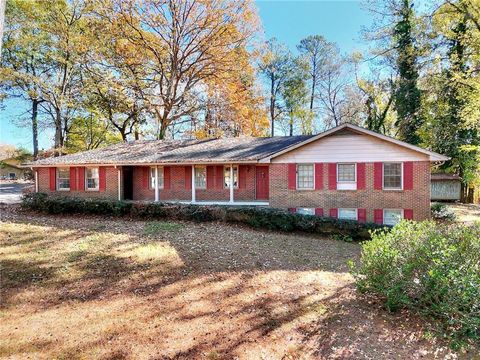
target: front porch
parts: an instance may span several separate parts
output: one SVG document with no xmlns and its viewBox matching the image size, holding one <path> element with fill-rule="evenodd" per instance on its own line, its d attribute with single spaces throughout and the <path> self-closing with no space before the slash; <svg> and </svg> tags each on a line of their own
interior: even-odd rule
<svg viewBox="0 0 480 360">
<path fill-rule="evenodd" d="M 179 201 L 175 203 L 201 205 L 214 205 L 235 206 L 269 206 L 269 202 L 267 201 L 232 201 L 234 202 L 226 201 L 199 201 L 193 202 L 183 201 Z"/>
<path fill-rule="evenodd" d="M 203 205 L 269 206 L 269 175 L 268 166 L 260 166 L 256 164 L 236 163 L 229 164 L 190 164 L 186 165 L 168 164 L 163 164 L 147 166 L 125 166 L 119 169 L 119 179 L 121 183 L 119 187 L 119 199 L 124 200 L 164 202 Z"/>
</svg>

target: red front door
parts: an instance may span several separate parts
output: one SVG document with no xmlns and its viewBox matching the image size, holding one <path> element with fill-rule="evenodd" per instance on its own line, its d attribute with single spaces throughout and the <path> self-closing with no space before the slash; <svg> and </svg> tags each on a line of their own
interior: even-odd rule
<svg viewBox="0 0 480 360">
<path fill-rule="evenodd" d="M 269 170 L 268 166 L 257 166 L 256 169 L 256 199 L 259 200 L 268 200 L 269 198 Z"/>
</svg>

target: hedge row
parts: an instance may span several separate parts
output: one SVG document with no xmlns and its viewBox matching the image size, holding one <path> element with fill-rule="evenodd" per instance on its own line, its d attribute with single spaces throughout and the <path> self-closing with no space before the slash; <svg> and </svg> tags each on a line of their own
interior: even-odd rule
<svg viewBox="0 0 480 360">
<path fill-rule="evenodd" d="M 217 221 L 246 224 L 254 228 L 282 231 L 288 232 L 297 231 L 312 233 L 332 235 L 338 235 L 346 239 L 361 240 L 370 238 L 370 231 L 382 227 L 373 223 L 362 224 L 355 221 L 341 220 L 336 219 L 290 213 L 284 210 L 258 207 L 216 206 L 190 205 L 166 203 L 138 203 L 118 201 L 85 199 L 78 198 L 49 196 L 42 193 L 33 193 L 24 195 L 22 207 L 29 209 L 54 214 L 93 214 L 113 216 L 127 216 L 144 219 L 161 219 L 184 220 L 201 222 L 212 221 Z"/>
</svg>

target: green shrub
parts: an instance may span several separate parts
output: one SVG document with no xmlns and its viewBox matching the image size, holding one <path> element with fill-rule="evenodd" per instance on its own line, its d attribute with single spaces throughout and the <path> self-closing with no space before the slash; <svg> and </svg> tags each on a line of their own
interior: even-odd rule
<svg viewBox="0 0 480 360">
<path fill-rule="evenodd" d="M 23 207 L 34 210 L 54 214 L 64 213 L 69 214 L 79 213 L 115 216 L 129 216 L 144 219 L 162 219 L 183 220 L 200 222 L 217 221 L 246 224 L 254 228 L 286 232 L 297 231 L 330 235 L 338 234 L 340 239 L 347 239 L 362 240 L 370 237 L 370 230 L 382 227 L 375 224 L 361 224 L 357 222 L 290 213 L 284 210 L 258 207 L 208 206 L 162 203 L 139 203 L 105 200 L 98 200 L 67 197 L 59 197 L 38 193 L 24 195 Z"/>
<path fill-rule="evenodd" d="M 439 225 L 432 221 L 418 222 L 403 221 L 388 232 L 378 230 L 373 232 L 371 240 L 363 243 L 360 265 L 351 265 L 352 271 L 359 291 L 376 294 L 383 298 L 387 309 L 394 311 L 401 308 L 409 308 L 431 319 L 436 319 L 441 326 L 442 332 L 453 340 L 452 344 L 456 345 L 480 339 L 480 222 L 472 226 L 460 225 L 449 226 Z"/>
<path fill-rule="evenodd" d="M 435 219 L 440 220 L 454 221 L 456 217 L 456 216 L 452 209 L 447 206 L 447 205 L 440 203 L 432 203 L 431 208 L 432 217 Z"/>
</svg>

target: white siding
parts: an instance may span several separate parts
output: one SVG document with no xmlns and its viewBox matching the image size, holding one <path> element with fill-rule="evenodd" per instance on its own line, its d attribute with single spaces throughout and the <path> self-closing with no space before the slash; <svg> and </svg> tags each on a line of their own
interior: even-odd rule
<svg viewBox="0 0 480 360">
<path fill-rule="evenodd" d="M 274 158 L 271 162 L 278 163 L 303 163 L 326 162 L 373 162 L 396 161 L 428 161 L 428 156 L 424 154 L 405 148 L 401 146 L 366 135 L 348 134 L 328 136 Z"/>
</svg>

